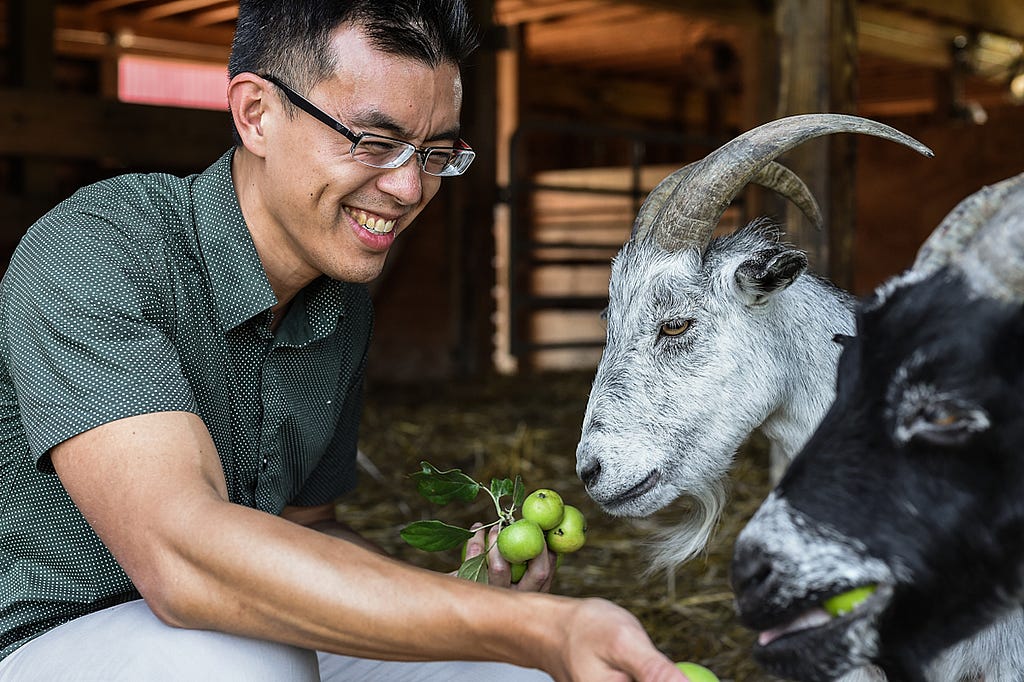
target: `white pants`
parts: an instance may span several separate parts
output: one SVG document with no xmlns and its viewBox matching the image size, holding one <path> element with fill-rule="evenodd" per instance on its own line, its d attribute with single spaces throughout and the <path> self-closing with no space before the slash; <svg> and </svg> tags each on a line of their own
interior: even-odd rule
<svg viewBox="0 0 1024 682">
<path fill-rule="evenodd" d="M 542 671 L 500 663 L 450 661 L 420 663 L 376 661 L 310 651 L 286 645 L 216 632 L 173 628 L 161 622 L 140 599 L 80 617 L 51 630 L 20 647 L 0 663 L 0 682 L 340 682 L 344 681 L 373 682 L 480 680 L 508 682 L 552 682 Z"/>
</svg>

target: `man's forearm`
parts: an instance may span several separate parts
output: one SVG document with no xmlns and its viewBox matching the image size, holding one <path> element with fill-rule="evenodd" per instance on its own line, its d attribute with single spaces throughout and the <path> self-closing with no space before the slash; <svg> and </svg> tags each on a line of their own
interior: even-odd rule
<svg viewBox="0 0 1024 682">
<path fill-rule="evenodd" d="M 570 607 L 567 599 L 537 594 L 516 594 L 412 567 L 264 513 L 221 502 L 210 502 L 218 507 L 203 514 L 205 542 L 192 543 L 181 556 L 172 594 L 161 589 L 164 608 L 153 609 L 173 625 L 216 630 L 284 642 L 298 646 L 358 656 L 402 660 L 473 659 L 499 660 L 537 667 L 559 639 L 552 610 Z"/>
</svg>

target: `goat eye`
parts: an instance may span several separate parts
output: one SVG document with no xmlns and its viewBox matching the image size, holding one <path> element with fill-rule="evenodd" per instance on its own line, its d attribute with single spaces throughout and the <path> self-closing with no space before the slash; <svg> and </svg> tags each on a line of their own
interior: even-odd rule
<svg viewBox="0 0 1024 682">
<path fill-rule="evenodd" d="M 661 335 L 666 336 L 678 336 L 686 332 L 689 328 L 691 324 L 691 320 L 672 320 L 662 324 L 660 328 Z"/>
<path fill-rule="evenodd" d="M 934 445 L 957 445 L 965 443 L 972 435 L 986 430 L 990 424 L 988 415 L 984 409 L 960 400 L 953 399 L 937 401 L 933 403 L 920 406 L 912 412 L 899 428 L 897 435 L 902 441 L 918 440 Z"/>
</svg>

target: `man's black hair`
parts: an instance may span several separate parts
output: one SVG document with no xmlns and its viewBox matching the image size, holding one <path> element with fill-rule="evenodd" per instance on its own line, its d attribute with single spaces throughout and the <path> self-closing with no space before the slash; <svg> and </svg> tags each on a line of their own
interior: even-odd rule
<svg viewBox="0 0 1024 682">
<path fill-rule="evenodd" d="M 274 75 L 301 93 L 305 93 L 334 73 L 338 66 L 329 47 L 331 35 L 342 23 L 358 26 L 375 49 L 399 57 L 411 59 L 433 67 L 446 63 L 461 65 L 477 45 L 478 37 L 464 0 L 241 0 L 228 69 L 231 78 L 243 72 Z"/>
</svg>

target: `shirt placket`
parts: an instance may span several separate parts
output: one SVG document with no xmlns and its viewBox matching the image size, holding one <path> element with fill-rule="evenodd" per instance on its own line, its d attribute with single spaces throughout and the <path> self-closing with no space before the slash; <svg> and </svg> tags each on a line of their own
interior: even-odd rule
<svg viewBox="0 0 1024 682">
<path fill-rule="evenodd" d="M 254 499 L 258 508 L 274 512 L 282 503 L 279 487 L 283 467 L 277 434 L 284 417 L 281 392 L 278 382 L 277 360 L 280 352 L 276 341 L 268 327 L 261 336 L 266 342 L 259 369 L 260 391 L 260 413 L 257 456 L 258 468 L 255 478 Z"/>
</svg>

